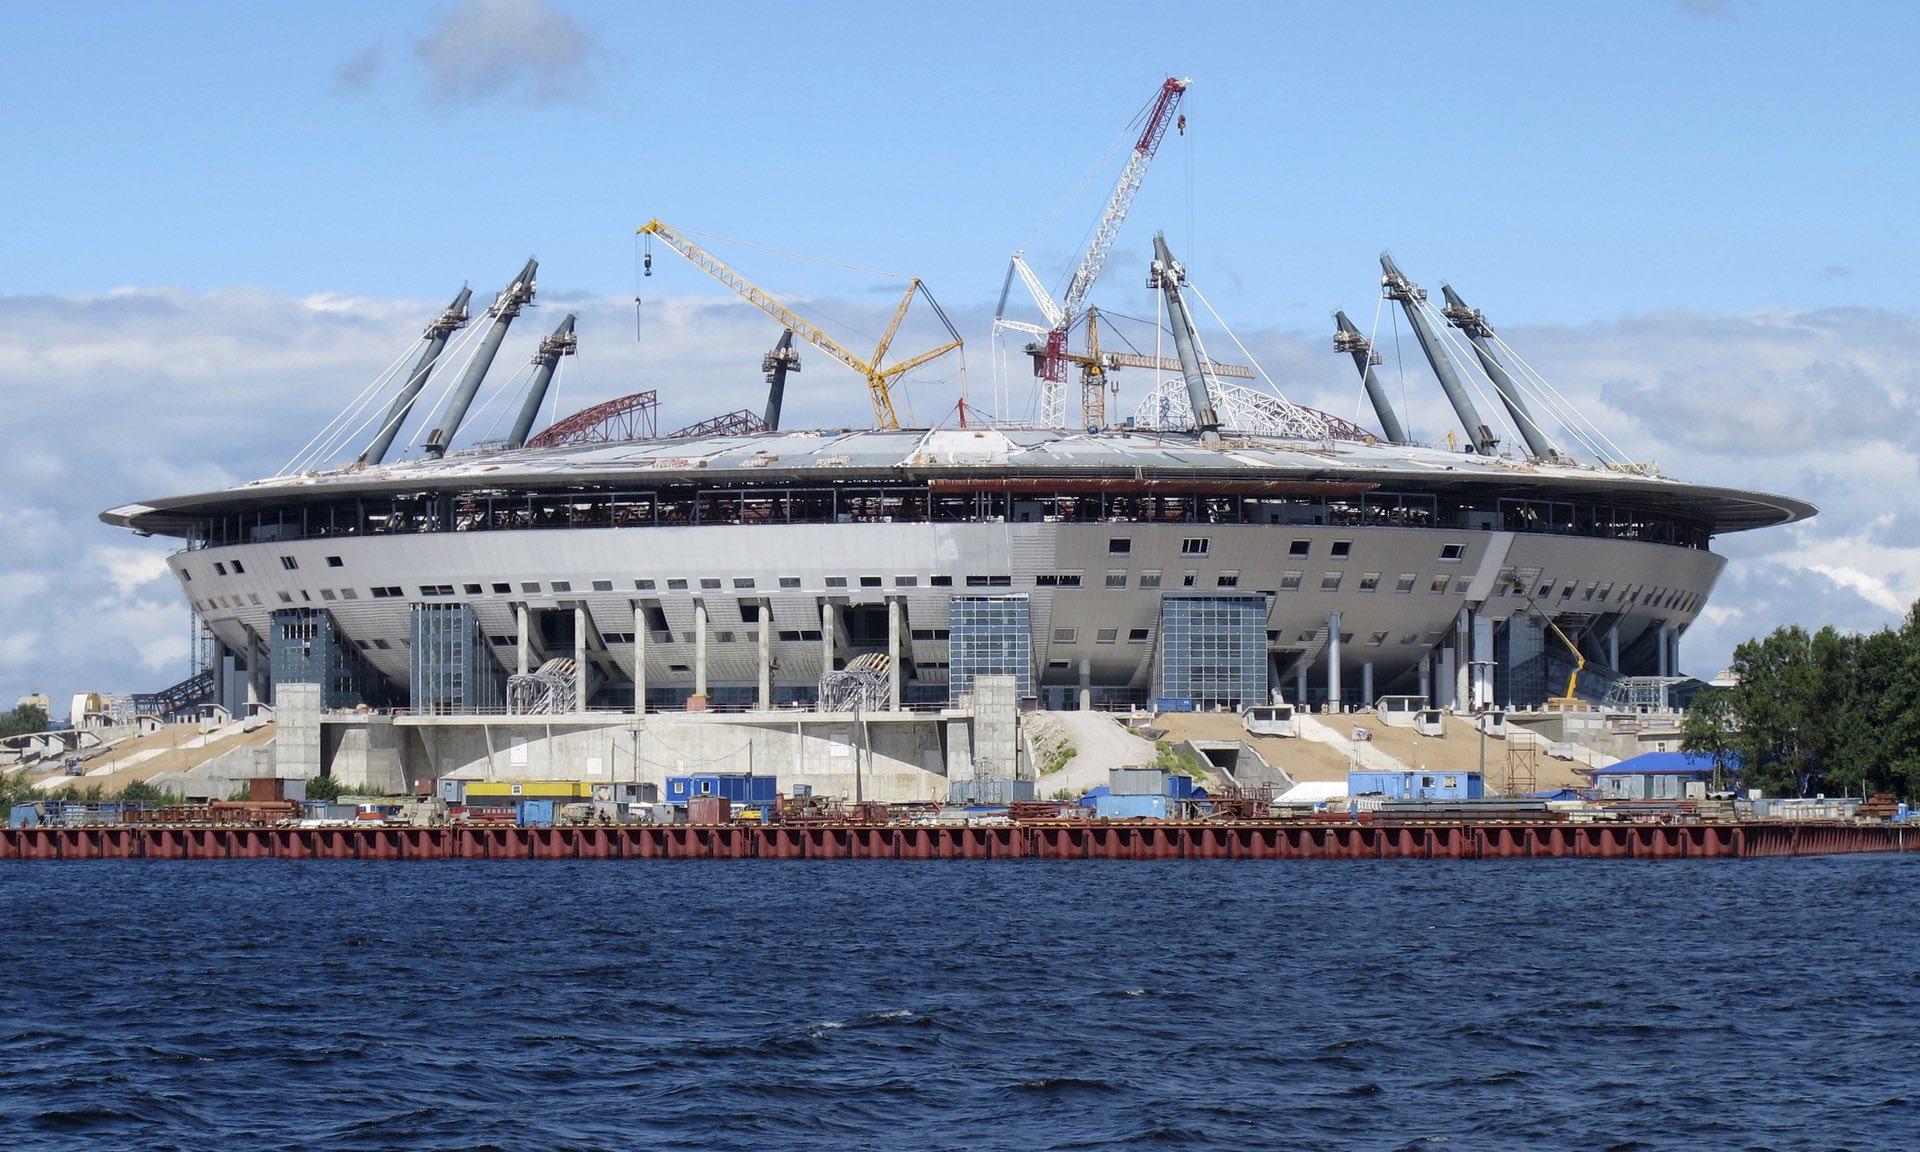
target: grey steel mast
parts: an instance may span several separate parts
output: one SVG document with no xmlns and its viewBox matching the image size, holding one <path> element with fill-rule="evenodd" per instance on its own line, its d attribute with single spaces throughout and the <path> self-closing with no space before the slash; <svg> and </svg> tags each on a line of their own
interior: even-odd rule
<svg viewBox="0 0 1920 1152">
<path fill-rule="evenodd" d="M 1148 287 L 1160 289 L 1165 299 L 1169 323 L 1182 373 L 1188 392 L 1194 427 L 1206 443 L 1218 443 L 1220 422 L 1212 403 L 1197 347 L 1197 336 L 1179 288 L 1184 281 L 1184 269 L 1172 256 L 1162 234 L 1156 233 L 1154 239 L 1155 256 L 1148 279 Z"/>
<path fill-rule="evenodd" d="M 524 446 L 543 403 L 560 358 L 576 353 L 577 339 L 574 332 L 575 314 L 568 313 L 551 335 L 542 341 L 532 360 L 534 370 L 526 397 L 507 441 L 508 447 L 517 448 Z"/>
<path fill-rule="evenodd" d="M 429 325 L 422 337 L 428 342 L 416 360 L 402 389 L 390 407 L 373 441 L 358 458 L 359 465 L 377 465 L 382 463 L 396 435 L 405 422 L 434 365 L 452 333 L 465 326 L 469 322 L 468 304 L 471 294 L 470 287 L 463 287 L 445 311 Z"/>
<path fill-rule="evenodd" d="M 1464 428 L 1474 451 L 1483 455 L 1493 455 L 1497 449 L 1498 439 L 1481 418 L 1454 370 L 1443 345 L 1419 306 L 1427 294 L 1403 275 L 1388 254 L 1383 252 L 1380 258 L 1383 274 L 1382 282 L 1385 296 L 1400 304 L 1430 364 Z"/>
<path fill-rule="evenodd" d="M 793 346 L 793 331 L 785 328 L 774 348 L 763 357 L 762 366 L 769 389 L 763 422 L 769 430 L 778 430 L 787 374 L 800 371 L 801 366 L 799 353 Z"/>
<path fill-rule="evenodd" d="M 493 323 L 462 377 L 439 426 L 430 434 L 423 451 L 428 458 L 443 457 L 471 405 L 513 319 L 534 296 L 537 261 L 530 257 L 515 281 L 502 291 L 488 311 Z"/>
<path fill-rule="evenodd" d="M 1350 321 L 1344 311 L 1335 311 L 1337 329 L 1334 339 L 1335 351 L 1350 352 L 1362 377 L 1364 388 L 1380 422 L 1383 433 L 1392 444 L 1406 444 L 1410 442 L 1374 370 L 1374 353 L 1369 342 Z"/>
<path fill-rule="evenodd" d="M 1441 285 L 1446 304 L 1442 314 L 1452 326 L 1460 329 L 1469 341 L 1483 370 L 1491 381 L 1533 456 L 1551 459 L 1559 455 L 1558 449 L 1536 422 L 1511 376 L 1495 356 L 1488 342 L 1492 331 L 1480 310 L 1469 308 L 1448 283 Z"/>
</svg>

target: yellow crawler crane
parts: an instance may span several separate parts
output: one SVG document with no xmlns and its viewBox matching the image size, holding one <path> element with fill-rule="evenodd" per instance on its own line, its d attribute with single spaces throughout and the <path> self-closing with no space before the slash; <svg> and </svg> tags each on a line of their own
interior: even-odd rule
<svg viewBox="0 0 1920 1152">
<path fill-rule="evenodd" d="M 912 278 L 871 358 L 861 359 L 763 289 L 660 220 L 656 218 L 637 230 L 641 236 L 656 237 L 815 347 L 861 375 L 867 381 L 877 429 L 896 429 L 901 426 L 891 396 L 891 384 L 913 369 L 963 346 L 962 339 L 919 278 Z M 881 366 L 915 296 L 923 295 L 953 340 L 896 364 Z"/>
</svg>

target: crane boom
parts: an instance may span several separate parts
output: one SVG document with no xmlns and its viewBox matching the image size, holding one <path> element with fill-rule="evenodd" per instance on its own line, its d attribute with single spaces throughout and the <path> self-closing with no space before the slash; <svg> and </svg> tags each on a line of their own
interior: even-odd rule
<svg viewBox="0 0 1920 1152">
<path fill-rule="evenodd" d="M 1191 80 L 1171 77 L 1164 81 L 1127 164 L 1097 224 L 1093 238 L 1069 285 L 1061 309 L 1070 324 L 1097 279 L 1160 143 L 1171 123 L 1176 109 Z"/>
<path fill-rule="evenodd" d="M 932 300 L 921 280 L 914 278 L 896 309 L 871 361 L 860 358 L 769 293 L 660 220 L 655 219 L 636 230 L 643 235 L 657 237 L 694 264 L 781 323 L 788 330 L 864 377 L 868 385 L 877 428 L 894 429 L 901 427 L 891 396 L 891 383 L 912 369 L 964 345 L 936 304 L 932 305 L 953 338 L 947 343 L 884 369 L 879 366 L 897 333 L 909 305 L 916 293 Z"/>
</svg>

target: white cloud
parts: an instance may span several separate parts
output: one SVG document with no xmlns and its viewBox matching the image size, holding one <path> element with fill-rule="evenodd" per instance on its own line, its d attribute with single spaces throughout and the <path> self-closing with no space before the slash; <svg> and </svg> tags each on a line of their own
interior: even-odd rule
<svg viewBox="0 0 1920 1152">
<path fill-rule="evenodd" d="M 1855 592 L 1872 604 L 1889 613 L 1898 613 L 1904 610 L 1907 602 L 1889 588 L 1885 580 L 1856 568 L 1823 564 L 1810 564 L 1809 568 L 1833 581 L 1838 586 Z"/>
<path fill-rule="evenodd" d="M 94 562 L 102 568 L 120 596 L 127 597 L 143 586 L 166 577 L 168 573 L 165 555 L 158 551 L 128 547 L 101 547 L 93 551 Z"/>
<path fill-rule="evenodd" d="M 426 69 L 431 89 L 438 98 L 451 101 L 514 96 L 543 104 L 575 99 L 592 91 L 593 70 L 603 51 L 578 21 L 548 0 L 464 0 L 446 10 L 432 28 L 415 43 L 415 55 Z"/>
</svg>

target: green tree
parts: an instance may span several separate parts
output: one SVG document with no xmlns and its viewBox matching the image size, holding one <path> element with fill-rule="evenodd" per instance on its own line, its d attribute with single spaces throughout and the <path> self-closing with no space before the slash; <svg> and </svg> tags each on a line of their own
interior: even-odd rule
<svg viewBox="0 0 1920 1152">
<path fill-rule="evenodd" d="M 36 705 L 23 704 L 0 714 L 0 738 L 28 733 L 41 732 L 47 728 L 48 718 L 46 711 Z"/>
</svg>

